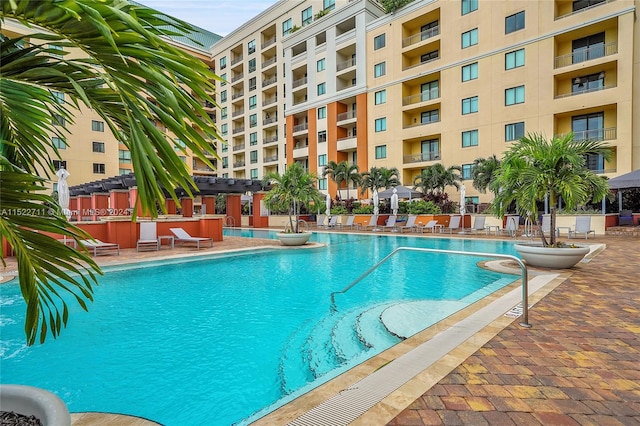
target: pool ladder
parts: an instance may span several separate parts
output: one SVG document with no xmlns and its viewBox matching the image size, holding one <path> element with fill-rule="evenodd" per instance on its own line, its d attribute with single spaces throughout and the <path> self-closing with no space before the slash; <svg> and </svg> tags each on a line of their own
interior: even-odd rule
<svg viewBox="0 0 640 426">
<path fill-rule="evenodd" d="M 458 255 L 488 257 L 500 259 L 511 260 L 517 262 L 521 269 L 522 305 L 522 320 L 519 325 L 527 328 L 531 327 L 528 321 L 528 274 L 527 267 L 520 258 L 512 255 L 489 253 L 436 249 L 408 247 L 398 247 L 385 257 L 370 268 L 342 290 L 331 293 L 331 308 L 333 312 L 337 310 L 335 299 L 335 295 L 345 293 L 397 253 L 404 251 L 411 251 L 431 253 L 440 253 Z"/>
</svg>

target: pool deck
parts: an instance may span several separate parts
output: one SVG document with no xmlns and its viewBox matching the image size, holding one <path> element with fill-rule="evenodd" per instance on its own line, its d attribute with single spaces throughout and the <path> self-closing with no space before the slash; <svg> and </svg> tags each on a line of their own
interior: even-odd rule
<svg viewBox="0 0 640 426">
<path fill-rule="evenodd" d="M 640 424 L 640 237 L 625 235 L 599 235 L 586 242 L 606 245 L 606 249 L 570 270 L 564 270 L 530 298 L 529 321 L 533 327 L 524 329 L 514 317 L 501 316 L 421 373 L 369 409 L 352 423 L 358 425 L 415 425 L 462 424 L 485 425 L 501 424 L 621 425 Z M 259 420 L 256 424 L 287 424 L 321 404 L 358 380 L 374 372 L 409 349 L 417 347 L 435 337 L 449 324 L 445 322 L 424 331 L 345 374 Z M 224 241 L 199 251 L 189 247 L 139 253 L 134 250 L 122 250 L 120 256 L 101 256 L 95 259 L 103 266 L 160 258 L 278 246 L 278 241 L 225 237 Z M 125 418 L 106 414 L 74 413 L 72 417 L 72 425 L 151 425 L 156 424 L 136 417 Z M 9 257 L 6 267 L 0 269 L 0 282 L 16 269 L 15 260 Z M 467 238 L 511 239 L 511 238 L 480 235 L 463 235 Z M 469 312 L 462 312 L 447 319 L 451 323 L 464 318 Z M 471 310 L 488 305 L 488 299 Z M 427 238 L 443 235 L 423 234 Z"/>
</svg>

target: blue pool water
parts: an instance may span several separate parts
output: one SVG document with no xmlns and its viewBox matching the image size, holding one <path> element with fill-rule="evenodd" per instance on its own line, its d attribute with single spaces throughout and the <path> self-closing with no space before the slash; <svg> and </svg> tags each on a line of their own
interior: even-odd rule
<svg viewBox="0 0 640 426">
<path fill-rule="evenodd" d="M 95 411 L 122 413 L 145 417 L 166 425 L 185 425 L 246 423 L 400 341 L 386 332 L 377 318 L 388 307 L 414 300 L 443 300 L 442 304 L 467 304 L 515 279 L 477 268 L 475 257 L 402 252 L 344 294 L 338 294 L 332 308 L 330 293 L 339 291 L 398 246 L 422 247 L 513 254 L 511 243 L 472 240 L 319 233 L 311 238 L 327 246 L 301 250 L 278 250 L 141 264 L 107 272 L 101 279 L 88 314 L 70 302 L 70 323 L 59 338 L 27 349 L 24 343 L 24 305 L 16 282 L 0 286 L 0 368 L 2 383 L 28 384 L 52 390 L 66 402 L 72 412 Z M 272 233 L 253 232 L 256 237 L 273 237 Z M 432 318 L 432 324 L 451 312 Z M 227 236 L 242 232 L 225 230 Z"/>
</svg>

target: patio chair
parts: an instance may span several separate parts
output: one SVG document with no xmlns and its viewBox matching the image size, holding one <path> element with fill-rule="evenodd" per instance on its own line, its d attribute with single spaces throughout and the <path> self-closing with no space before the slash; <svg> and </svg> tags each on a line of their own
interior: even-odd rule
<svg viewBox="0 0 640 426">
<path fill-rule="evenodd" d="M 157 235 L 157 226 L 156 222 L 140 222 L 140 238 L 137 242 L 137 251 L 146 250 L 159 250 L 160 246 L 159 241 Z"/>
<path fill-rule="evenodd" d="M 634 224 L 634 219 L 633 215 L 632 210 L 621 210 L 619 213 L 619 226 L 625 226 L 629 225 L 633 226 Z"/>
<path fill-rule="evenodd" d="M 380 228 L 384 231 L 386 229 L 390 229 L 393 231 L 397 230 L 398 227 L 396 223 L 397 221 L 397 215 L 390 215 L 386 222 L 387 223 Z"/>
<path fill-rule="evenodd" d="M 475 234 L 480 231 L 482 231 L 488 234 L 488 230 L 485 226 L 485 222 L 486 218 L 485 216 L 475 216 L 473 225 L 470 229 L 471 233 Z"/>
<path fill-rule="evenodd" d="M 378 215 L 371 215 L 369 223 L 363 226 L 365 227 L 362 227 L 366 230 L 371 229 L 369 228 L 374 229 L 378 227 L 377 221 L 378 223 Z"/>
<path fill-rule="evenodd" d="M 450 220 L 449 225 L 441 229 L 445 230 L 446 229 L 450 234 L 452 233 L 454 229 L 459 229 L 461 220 L 461 216 L 452 216 Z"/>
<path fill-rule="evenodd" d="M 550 235 L 551 233 L 551 220 L 550 215 L 543 215 L 542 220 L 541 228 L 544 235 Z M 560 236 L 560 228 L 556 228 L 555 233 L 556 231 L 556 236 Z"/>
<path fill-rule="evenodd" d="M 415 215 L 409 215 L 406 224 L 403 226 L 399 227 L 401 234 L 405 229 L 409 229 L 412 233 L 416 230 L 416 226 L 415 223 L 417 216 Z"/>
<path fill-rule="evenodd" d="M 421 233 L 424 233 L 425 230 L 431 229 L 432 233 L 435 233 L 435 231 L 438 227 L 438 221 L 436 220 L 430 220 L 428 223 L 423 226 L 420 226 L 416 228 L 419 229 Z"/>
<path fill-rule="evenodd" d="M 325 225 L 326 219 L 326 215 L 322 214 L 318 214 L 317 216 L 316 223 L 316 228 L 324 227 Z"/>
<path fill-rule="evenodd" d="M 209 247 L 213 247 L 213 242 L 212 238 L 200 237 L 193 237 L 188 234 L 184 229 L 180 228 L 170 228 L 170 231 L 174 234 L 176 243 L 196 243 L 197 248 L 199 251 L 201 242 L 209 242 Z"/>
<path fill-rule="evenodd" d="M 584 234 L 586 239 L 588 239 L 588 234 L 591 233 L 595 234 L 595 230 L 590 229 L 591 225 L 591 216 L 576 216 L 576 221 L 573 230 L 569 229 L 568 238 L 572 238 L 572 235 Z"/>
<path fill-rule="evenodd" d="M 357 224 L 354 223 L 355 217 L 354 215 L 349 215 L 345 223 L 339 223 L 338 222 L 337 227 L 341 229 L 344 227 L 344 228 L 348 227 L 352 230 L 355 226 L 357 229 Z"/>
<path fill-rule="evenodd" d="M 338 223 L 337 221 L 339 217 L 336 215 L 332 216 L 331 216 L 329 221 L 326 225 L 326 226 L 324 227 L 329 228 L 337 227 Z"/>
<path fill-rule="evenodd" d="M 89 251 L 95 256 L 112 254 L 115 252 L 116 255 L 119 255 L 119 244 L 113 243 L 106 243 L 101 241 L 97 239 L 91 240 L 80 240 L 81 245 Z"/>
</svg>

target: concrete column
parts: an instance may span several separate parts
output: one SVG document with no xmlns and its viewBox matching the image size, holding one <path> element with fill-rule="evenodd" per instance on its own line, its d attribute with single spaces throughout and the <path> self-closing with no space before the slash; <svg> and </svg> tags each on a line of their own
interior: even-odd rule
<svg viewBox="0 0 640 426">
<path fill-rule="evenodd" d="M 182 208 L 182 216 L 185 217 L 193 217 L 193 199 L 186 197 L 180 199 L 180 203 Z"/>
<path fill-rule="evenodd" d="M 268 215 L 262 215 L 261 208 L 261 203 L 266 193 L 254 193 L 252 203 L 253 201 L 253 210 L 252 214 L 253 220 L 253 226 L 261 228 L 269 226 L 269 219 Z"/>
<path fill-rule="evenodd" d="M 96 221 L 102 216 L 109 216 L 109 193 L 92 193 L 91 196 L 91 200 L 92 220 Z"/>
<path fill-rule="evenodd" d="M 241 224 L 242 217 L 241 194 L 228 194 L 226 200 L 226 216 L 233 218 L 233 222 L 235 226 L 240 226 Z"/>
<path fill-rule="evenodd" d="M 214 196 L 202 196 L 202 206 L 205 210 L 206 214 L 215 214 L 216 204 L 216 197 Z"/>
</svg>

